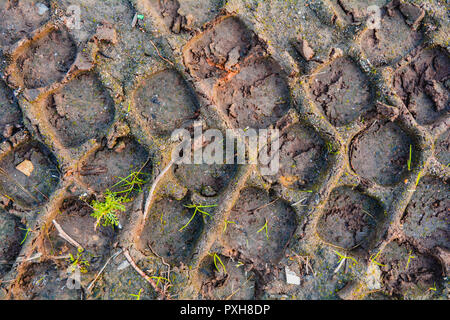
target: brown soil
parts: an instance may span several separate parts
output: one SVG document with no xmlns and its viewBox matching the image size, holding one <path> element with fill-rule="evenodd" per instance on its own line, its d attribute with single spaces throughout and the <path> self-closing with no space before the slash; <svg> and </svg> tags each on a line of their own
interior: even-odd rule
<svg viewBox="0 0 450 320">
<path fill-rule="evenodd" d="M 166 198 L 155 203 L 152 208 L 147 222 L 138 242 L 139 249 L 148 255 L 156 253 L 172 265 L 178 265 L 182 262 L 187 265 L 193 249 L 198 238 L 203 229 L 203 223 L 202 214 L 198 212 L 190 223 L 188 224 L 194 213 L 194 209 L 189 209 L 184 206 L 190 204 L 188 200 L 178 201 L 170 198 Z M 210 213 L 209 207 L 204 210 Z"/>
<path fill-rule="evenodd" d="M 309 86 L 312 94 L 312 98 L 333 125 L 340 126 L 344 126 L 355 120 L 360 116 L 373 107 L 371 100 L 372 97 L 368 79 L 354 62 L 347 58 L 338 58 L 329 65 L 318 71 L 316 76 L 312 77 Z"/>
<path fill-rule="evenodd" d="M 111 148 L 104 146 L 97 150 L 82 161 L 81 167 L 78 173 L 82 181 L 97 192 L 102 192 L 120 182 L 120 178 L 126 178 L 133 172 L 137 173 L 139 172 L 145 175 L 144 179 L 148 181 L 148 175 L 151 168 L 151 163 L 147 162 L 149 156 L 147 150 L 134 140 L 129 138 L 117 140 L 115 145 Z M 141 174 L 140 178 L 143 178 Z"/>
<path fill-rule="evenodd" d="M 402 175 L 407 171 L 407 162 L 409 158 L 410 149 L 410 145 L 413 145 L 413 150 L 415 150 L 414 144 L 412 140 L 399 126 L 392 122 L 384 123 L 378 121 L 370 126 L 365 132 L 355 138 L 352 144 L 350 152 L 351 165 L 357 174 L 364 178 L 382 185 L 392 185 L 397 183 L 402 179 Z"/>
<path fill-rule="evenodd" d="M 438 161 L 443 165 L 448 167 L 450 163 L 450 130 L 448 130 L 440 136 L 437 140 L 435 144 L 435 156 Z"/>
<path fill-rule="evenodd" d="M 139 87 L 135 93 L 134 103 L 140 116 L 143 117 L 145 125 L 152 134 L 159 135 L 169 135 L 176 129 L 181 128 L 196 118 L 195 113 L 197 108 L 197 104 L 196 100 L 184 79 L 175 70 L 166 70 L 155 74 L 146 79 Z"/>
<path fill-rule="evenodd" d="M 39 12 L 39 8 L 35 5 L 38 3 L 44 4 L 48 9 L 49 6 L 46 0 L 31 0 L 29 1 L 2 1 L 0 4 L 0 46 L 10 45 L 23 38 L 27 37 L 36 29 L 45 23 L 50 18 L 50 10 Z"/>
<path fill-rule="evenodd" d="M 17 130 L 22 127 L 22 114 L 20 109 L 15 99 L 13 92 L 5 85 L 3 81 L 0 81 L 0 142 L 4 139 L 11 137 Z"/>
<path fill-rule="evenodd" d="M 295 124 L 286 131 L 280 138 L 280 169 L 277 178 L 280 184 L 290 188 L 294 188 L 303 189 L 311 187 L 318 182 L 319 175 L 323 172 L 327 165 L 326 159 L 327 153 L 324 141 L 313 128 L 303 124 Z"/>
<path fill-rule="evenodd" d="M 203 281 L 202 286 L 202 294 L 209 299 L 220 300 L 228 299 L 229 300 L 250 300 L 255 298 L 255 275 L 251 272 L 246 272 L 244 265 L 238 265 L 238 261 L 234 261 L 227 257 L 218 254 L 218 259 L 216 256 L 216 264 L 212 255 L 205 258 L 201 265 L 200 270 L 201 277 Z M 219 260 L 223 263 L 226 272 L 225 273 L 222 265 Z"/>
<path fill-rule="evenodd" d="M 112 99 L 103 87 L 95 74 L 85 74 L 79 76 L 57 92 L 50 96 L 46 102 L 46 111 L 48 114 L 48 119 L 57 132 L 64 146 L 71 148 L 79 146 L 88 140 L 102 137 L 105 133 L 106 129 L 110 126 L 114 118 L 114 107 Z"/>
<path fill-rule="evenodd" d="M 370 249 L 371 239 L 383 217 L 383 210 L 379 203 L 374 199 L 348 187 L 340 187 L 332 191 L 326 207 L 317 227 L 319 236 L 327 242 L 347 250 L 358 249 L 362 249 L 366 251 Z"/>
<path fill-rule="evenodd" d="M 59 29 L 52 30 L 47 34 L 31 45 L 22 55 L 18 57 L 16 63 L 23 76 L 23 83 L 26 88 L 32 89 L 45 87 L 63 79 L 70 67 L 74 63 L 77 50 L 76 46 L 67 30 L 64 27 Z"/>
<path fill-rule="evenodd" d="M 9 152 L 0 159 L 0 189 L 3 194 L 8 195 L 17 204 L 26 208 L 37 206 L 47 201 L 54 190 L 57 188 L 60 174 L 56 165 L 48 149 L 39 142 L 33 141 L 21 145 Z M 26 160 L 30 160 L 34 168 L 30 176 L 27 176 L 15 168 L 20 164 Z"/>
<path fill-rule="evenodd" d="M 393 86 L 400 97 L 419 124 L 427 125 L 433 123 L 449 114 L 450 110 L 450 59 L 448 54 L 442 48 L 435 48 L 422 51 L 410 64 L 396 71 L 393 80 Z"/>
<path fill-rule="evenodd" d="M 416 246 L 420 248 L 432 249 L 437 246 L 450 249 L 449 238 L 450 240 L 450 225 L 448 220 L 450 208 L 450 189 L 447 180 L 443 180 L 430 176 L 426 176 L 421 179 L 416 191 L 407 207 L 403 217 L 402 218 L 403 230 L 406 236 L 411 239 L 411 242 L 417 244 Z"/>
<path fill-rule="evenodd" d="M 266 191 L 254 188 L 247 188 L 241 191 L 239 199 L 233 208 L 228 220 L 235 223 L 229 223 L 226 231 L 223 235 L 223 245 L 232 253 L 260 268 L 268 264 L 276 264 L 283 256 L 285 250 L 297 226 L 297 219 L 295 213 L 286 202 L 280 199 L 269 196 Z M 267 230 L 261 230 L 265 225 L 267 221 Z"/>
<path fill-rule="evenodd" d="M 400 298 L 411 292 L 425 292 L 434 287 L 438 283 L 442 273 L 442 267 L 437 259 L 428 255 L 420 253 L 408 243 L 401 243 L 397 241 L 393 241 L 383 250 L 378 261 L 385 266 L 381 267 L 382 273 L 383 288 L 387 294 Z"/>
<path fill-rule="evenodd" d="M 6 272 L 10 270 L 19 253 L 21 248 L 20 244 L 25 236 L 25 228 L 18 218 L 0 209 L 0 276 L 3 276 Z"/>
</svg>

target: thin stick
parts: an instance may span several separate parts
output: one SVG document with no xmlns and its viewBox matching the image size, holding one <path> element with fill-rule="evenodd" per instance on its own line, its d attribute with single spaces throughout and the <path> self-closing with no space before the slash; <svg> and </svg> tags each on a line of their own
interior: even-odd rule
<svg viewBox="0 0 450 320">
<path fill-rule="evenodd" d="M 158 56 L 163 60 L 170 64 L 170 65 L 174 66 L 174 63 L 169 60 L 165 58 L 161 55 L 159 50 L 153 41 L 151 39 L 149 40 L 150 42 L 153 46 L 157 52 Z"/>
<path fill-rule="evenodd" d="M 102 268 L 97 274 L 93 281 L 91 282 L 87 288 L 87 291 L 90 293 L 93 286 L 99 277 L 103 272 L 104 270 L 111 260 L 118 256 L 121 252 L 122 254 L 122 249 L 120 249 L 120 250 L 111 256 L 106 262 Z"/>
<path fill-rule="evenodd" d="M 164 299 L 170 300 L 170 299 L 161 289 L 157 287 L 156 283 L 146 274 L 138 267 L 131 257 L 129 253 L 128 249 L 125 249 L 123 253 L 128 261 L 139 274 L 140 275 L 149 283 L 160 296 Z"/>
<path fill-rule="evenodd" d="M 81 245 L 68 235 L 62 228 L 55 220 L 52 220 L 52 222 L 56 228 L 59 234 L 59 236 L 74 246 L 78 248 L 84 249 Z"/>
</svg>

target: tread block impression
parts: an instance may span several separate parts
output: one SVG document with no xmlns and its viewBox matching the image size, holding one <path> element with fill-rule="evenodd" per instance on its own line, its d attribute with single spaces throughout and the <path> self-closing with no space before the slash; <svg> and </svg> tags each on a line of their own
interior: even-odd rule
<svg viewBox="0 0 450 320">
<path fill-rule="evenodd" d="M 194 191 L 206 197 L 212 197 L 218 194 L 227 186 L 229 182 L 234 176 L 237 170 L 237 165 L 209 165 L 205 164 L 197 165 L 191 165 L 181 164 L 174 167 L 174 174 L 179 181 L 186 187 L 192 191 Z"/>
<path fill-rule="evenodd" d="M 185 47 L 183 51 L 184 62 L 192 76 L 198 79 L 219 78 L 226 76 L 228 72 L 236 72 L 239 68 L 239 64 L 243 62 L 246 57 L 252 54 L 256 54 L 261 53 L 261 45 L 255 34 L 246 28 L 242 22 L 236 17 L 226 17 L 216 22 L 209 28 L 202 33 L 193 38 Z"/>
<path fill-rule="evenodd" d="M 432 176 L 426 176 L 421 179 L 413 196 L 407 207 L 402 220 L 404 233 L 413 243 L 417 243 L 417 247 L 423 247 L 427 249 L 432 249 L 436 246 L 444 247 L 450 249 L 449 241 L 450 237 L 449 209 L 450 207 L 450 189 L 447 180 L 442 180 Z"/>
<path fill-rule="evenodd" d="M 296 215 L 292 208 L 281 199 L 271 197 L 265 190 L 249 187 L 241 191 L 239 198 L 232 210 L 228 219 L 226 231 L 223 236 L 223 245 L 233 253 L 237 255 L 245 261 L 250 261 L 257 266 L 263 266 L 267 263 L 275 264 L 279 262 L 298 224 Z"/>
<path fill-rule="evenodd" d="M 0 46 L 11 45 L 28 36 L 36 29 L 44 24 L 49 19 L 50 15 L 49 5 L 46 0 L 22 0 L 18 1 L 0 1 Z"/>
<path fill-rule="evenodd" d="M 201 290 L 202 294 L 206 299 L 219 300 L 250 300 L 255 298 L 255 275 L 251 272 L 246 272 L 244 265 L 239 265 L 238 262 L 224 256 L 216 254 L 216 256 L 212 255 L 208 255 L 201 263 L 199 270 L 200 278 L 202 282 Z"/>
<path fill-rule="evenodd" d="M 239 128 L 251 128 L 258 129 L 265 128 L 274 123 L 286 113 L 290 105 L 290 90 L 279 65 L 271 58 L 263 57 L 265 58 L 252 59 L 246 60 L 240 67 L 240 71 L 229 79 L 227 78 L 218 82 L 213 91 L 213 99 L 217 106 L 227 117 L 234 127 Z"/>
<path fill-rule="evenodd" d="M 412 62 L 396 71 L 393 78 L 393 86 L 395 90 L 419 124 L 426 125 L 431 124 L 444 117 L 449 115 L 450 111 L 450 58 L 447 52 L 441 48 L 437 47 L 435 48 L 427 49 L 418 54 Z"/>
<path fill-rule="evenodd" d="M 438 161 L 443 165 L 448 167 L 450 164 L 450 130 L 448 130 L 440 136 L 437 140 L 435 144 L 435 156 Z"/>
<path fill-rule="evenodd" d="M 169 263 L 176 266 L 182 262 L 186 264 L 203 229 L 204 222 L 201 215 L 198 211 L 194 217 L 194 209 L 185 207 L 189 204 L 187 200 L 178 201 L 171 198 L 165 198 L 154 203 L 152 207 L 147 221 L 138 241 L 138 248 L 147 255 L 156 254 L 163 257 Z"/>
<path fill-rule="evenodd" d="M 398 241 L 391 241 L 384 249 L 377 260 L 380 264 L 385 265 L 381 267 L 382 275 L 381 277 L 384 291 L 395 297 L 402 298 L 414 298 L 429 292 L 429 288 L 438 287 L 441 283 L 443 270 L 438 260 L 432 256 L 420 253 L 408 243 L 401 243 Z"/>
<path fill-rule="evenodd" d="M 16 60 L 16 66 L 22 75 L 23 86 L 29 89 L 34 89 L 48 86 L 63 79 L 75 60 L 77 51 L 77 47 L 69 33 L 65 27 L 61 27 L 57 29 L 52 29 L 31 44 Z"/>
<path fill-rule="evenodd" d="M 63 145 L 70 148 L 79 146 L 90 139 L 99 138 L 106 132 L 113 120 L 115 111 L 113 101 L 109 94 L 107 93 L 96 75 L 90 73 L 81 75 L 72 81 L 49 97 L 45 107 L 48 114 L 49 121 L 56 131 Z"/>
<path fill-rule="evenodd" d="M 78 173 L 81 178 L 82 182 L 89 186 L 93 190 L 100 193 L 120 182 L 120 178 L 127 178 L 131 173 L 148 175 L 151 169 L 151 165 L 149 161 L 149 153 L 145 148 L 133 139 L 127 137 L 117 140 L 115 145 L 110 148 L 108 146 L 104 146 L 89 155 L 82 161 L 82 165 Z"/>
<path fill-rule="evenodd" d="M 423 40 L 423 35 L 420 31 L 415 31 L 409 23 L 409 19 L 401 11 L 397 6 L 393 5 L 382 9 L 382 18 L 380 24 L 380 29 L 369 29 L 364 32 L 361 38 L 361 47 L 371 64 L 376 67 L 391 64 L 396 62 L 405 56 L 420 44 Z M 399 1 L 393 1 L 392 3 L 401 2 Z"/>
<path fill-rule="evenodd" d="M 0 81 L 0 142 L 4 139 L 11 137 L 18 128 L 22 127 L 22 114 L 20 108 L 15 100 L 13 92 L 9 89 L 3 81 Z"/>
<path fill-rule="evenodd" d="M 369 80 L 367 76 L 363 73 L 355 62 L 348 58 L 338 58 L 318 72 L 311 80 L 308 86 L 311 98 L 332 124 L 336 126 L 344 126 L 355 120 L 361 115 L 373 107 L 371 90 L 368 84 Z"/>
<path fill-rule="evenodd" d="M 326 158 L 327 150 L 324 141 L 313 128 L 302 124 L 295 124 L 280 136 L 280 168 L 277 177 L 279 183 L 286 187 L 301 189 L 312 187 L 317 181 L 320 175 L 327 166 Z"/>
<path fill-rule="evenodd" d="M 194 119 L 197 108 L 197 103 L 195 97 L 182 77 L 175 70 L 165 70 L 152 75 L 144 81 L 134 94 L 134 102 L 139 116 L 143 118 L 145 125 L 152 134 L 161 135 L 170 135 L 176 129 L 182 128 L 184 124 Z"/>
<path fill-rule="evenodd" d="M 186 17 L 179 14 L 180 5 L 177 0 L 147 0 L 156 16 L 161 19 L 162 23 L 173 33 L 178 34 L 182 31 L 187 28 L 188 21 Z"/>
<path fill-rule="evenodd" d="M 410 146 L 415 150 L 413 139 L 395 123 L 389 122 L 387 123 L 378 121 L 370 126 L 367 130 L 353 140 L 350 150 L 350 159 L 353 170 L 363 178 L 370 180 L 381 185 L 393 185 L 397 183 L 401 180 L 403 175 L 407 170 L 407 163 L 409 158 Z"/>
<path fill-rule="evenodd" d="M 68 279 L 65 270 L 60 271 L 56 264 L 48 260 L 37 263 L 31 263 L 26 266 L 22 277 L 20 278 L 18 286 L 18 296 L 23 299 L 30 300 L 77 300 L 81 299 L 82 292 L 81 289 L 69 289 L 67 285 Z"/>
<path fill-rule="evenodd" d="M 32 141 L 18 146 L 4 155 L 0 160 L 0 192 L 4 195 L 8 196 L 13 201 L 23 207 L 28 208 L 40 205 L 47 201 L 52 193 L 58 185 L 60 174 L 53 156 L 47 148 L 42 144 L 36 141 Z"/>
<path fill-rule="evenodd" d="M 83 257 L 89 257 L 89 270 L 94 270 L 101 267 L 108 254 L 114 238 L 114 233 L 113 228 L 100 225 L 95 229 L 97 221 L 94 217 L 90 217 L 93 211 L 90 205 L 83 201 L 76 198 L 68 198 L 63 201 L 58 214 L 55 220 L 65 232 L 69 234 L 74 240 L 78 242 L 89 255 L 85 254 Z M 45 246 L 51 256 L 65 255 L 70 253 L 76 257 L 77 251 L 73 246 L 67 244 L 67 241 L 60 237 L 58 231 L 53 224 L 46 232 L 45 241 Z"/>
<path fill-rule="evenodd" d="M 21 243 L 24 238 L 25 234 L 25 226 L 21 223 L 19 218 L 8 213 L 0 209 L 0 279 L 11 268 L 21 249 Z"/>
<path fill-rule="evenodd" d="M 371 241 L 378 225 L 383 216 L 383 210 L 379 203 L 374 199 L 349 187 L 338 187 L 332 191 L 323 214 L 320 218 L 317 228 L 317 232 L 322 239 L 327 242 L 347 250 L 359 248 L 366 250 L 370 249 Z"/>
</svg>

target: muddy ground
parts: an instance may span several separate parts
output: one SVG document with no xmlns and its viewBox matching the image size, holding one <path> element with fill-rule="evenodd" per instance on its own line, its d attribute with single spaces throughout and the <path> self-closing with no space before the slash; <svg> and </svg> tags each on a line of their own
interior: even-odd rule
<svg viewBox="0 0 450 320">
<path fill-rule="evenodd" d="M 0 0 L 0 299 L 448 299 L 450 263 L 449 189 L 450 61 L 448 3 L 444 1 L 357 0 L 99 0 Z M 145 221 L 144 212 L 152 183 L 168 164 L 175 145 L 170 133 L 181 127 L 193 133 L 195 121 L 205 129 L 280 129 L 280 169 L 275 175 L 264 175 L 261 166 L 248 164 L 172 165 L 158 184 Z M 97 205 L 107 203 L 110 193 L 123 197 L 115 226 L 100 225 L 92 215 Z M 374 27 L 371 5 L 376 5 L 379 25 Z M 294 273 L 300 284 L 289 283 L 286 275 Z"/>
</svg>

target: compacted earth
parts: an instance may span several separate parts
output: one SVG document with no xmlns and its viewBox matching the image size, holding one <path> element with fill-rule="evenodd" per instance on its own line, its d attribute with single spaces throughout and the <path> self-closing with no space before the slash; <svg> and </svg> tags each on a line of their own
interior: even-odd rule
<svg viewBox="0 0 450 320">
<path fill-rule="evenodd" d="M 141 299 L 268 299 L 316 300 L 411 299 L 445 300 L 449 299 L 450 245 L 449 129 L 450 123 L 450 62 L 448 2 L 437 0 L 270 0 L 0 0 L 0 299 L 96 300 Z M 274 173 L 263 164 L 250 161 L 251 149 L 239 160 L 223 162 L 173 163 L 171 158 L 181 136 L 171 134 L 179 128 L 192 137 L 200 129 L 222 133 L 224 141 L 202 140 L 182 151 L 211 152 L 211 145 L 235 145 L 225 140 L 227 128 L 245 141 L 249 130 L 279 129 L 279 150 L 269 150 L 280 162 Z"/>
</svg>

